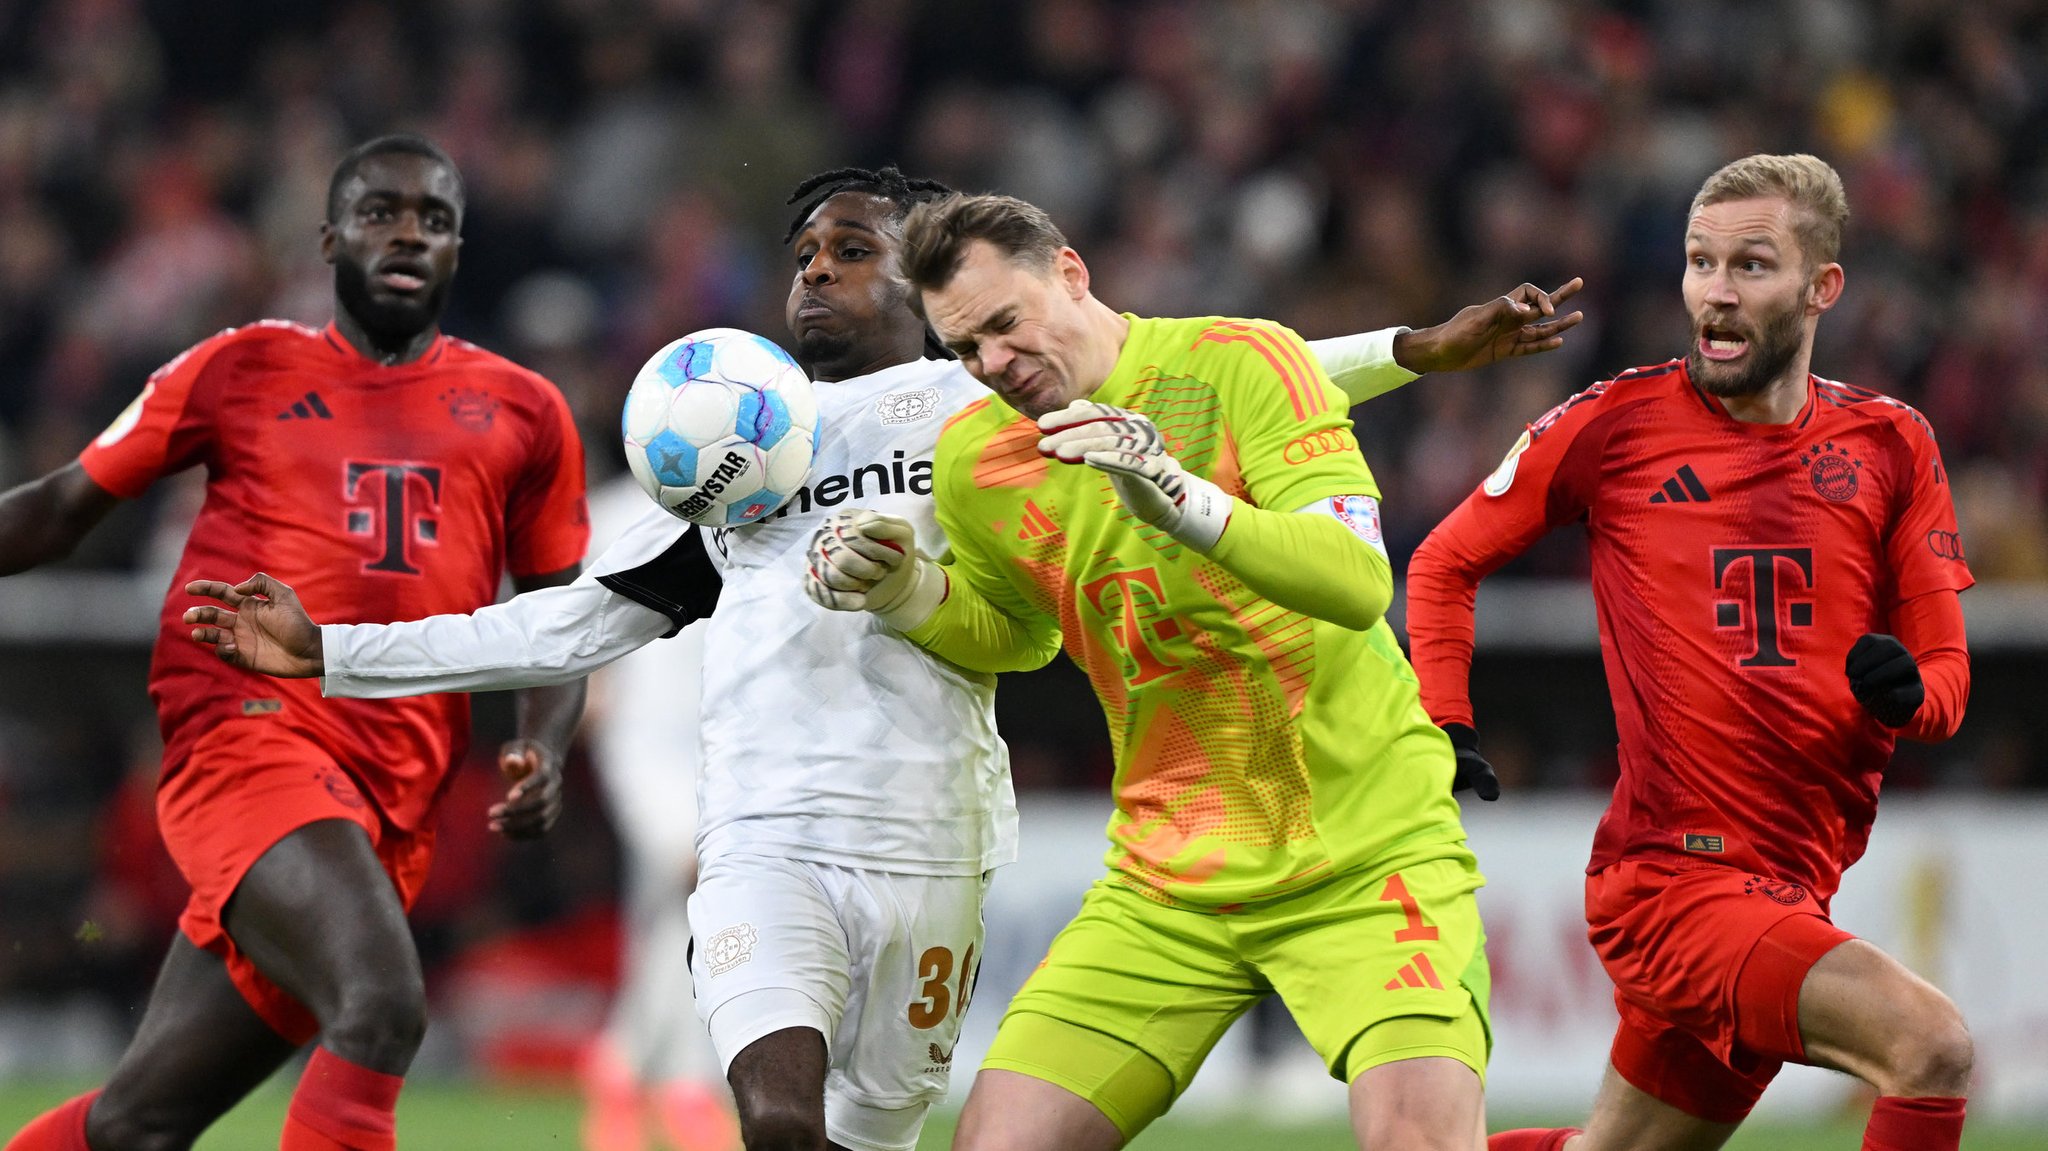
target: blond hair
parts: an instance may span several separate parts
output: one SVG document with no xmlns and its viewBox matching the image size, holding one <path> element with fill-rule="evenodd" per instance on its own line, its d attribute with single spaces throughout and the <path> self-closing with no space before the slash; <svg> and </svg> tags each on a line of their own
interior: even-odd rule
<svg viewBox="0 0 2048 1151">
<path fill-rule="evenodd" d="M 1042 209 L 1022 200 L 1002 194 L 954 194 L 914 206 L 904 222 L 900 266 L 913 289 L 912 302 L 921 309 L 920 292 L 943 289 L 964 261 L 968 246 L 976 239 L 989 242 L 1008 259 L 1040 271 L 1050 268 L 1056 255 L 1068 245 L 1065 236 Z"/>
<path fill-rule="evenodd" d="M 1721 202 L 1762 197 L 1778 197 L 1787 200 L 1799 211 L 1794 232 L 1811 266 L 1833 262 L 1839 254 L 1842 236 L 1850 214 L 1846 194 L 1839 174 L 1826 162 L 1810 154 L 1777 155 L 1755 154 L 1731 162 L 1709 176 L 1696 195 L 1689 210 L 1688 219 L 1698 214 L 1704 207 Z"/>
</svg>

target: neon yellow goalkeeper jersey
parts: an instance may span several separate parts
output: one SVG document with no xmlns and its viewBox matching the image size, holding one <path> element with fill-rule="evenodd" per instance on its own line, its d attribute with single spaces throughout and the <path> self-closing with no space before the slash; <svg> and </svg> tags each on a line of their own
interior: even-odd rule
<svg viewBox="0 0 2048 1151">
<path fill-rule="evenodd" d="M 1109 865 L 1124 883 L 1163 902 L 1217 909 L 1267 899 L 1350 869 L 1438 856 L 1465 837 L 1450 789 L 1453 761 L 1447 741 L 1419 706 L 1417 679 L 1384 620 L 1361 632 L 1280 607 L 1252 591 L 1222 567 L 1125 511 L 1104 472 L 1040 457 L 1035 423 L 996 400 L 975 402 L 953 418 L 937 444 L 935 502 L 955 555 L 948 570 L 996 608 L 1043 635 L 1057 625 L 1064 649 L 1089 675 L 1105 712 L 1116 761 Z M 1183 467 L 1258 507 L 1291 512 L 1340 494 L 1379 496 L 1337 390 L 1294 332 L 1262 320 L 1130 318 L 1131 330 L 1114 371 L 1091 398 L 1148 414 Z"/>
</svg>

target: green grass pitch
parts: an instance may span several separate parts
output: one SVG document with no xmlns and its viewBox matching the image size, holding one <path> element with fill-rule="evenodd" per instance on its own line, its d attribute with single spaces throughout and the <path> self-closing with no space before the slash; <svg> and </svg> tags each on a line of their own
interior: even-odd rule
<svg viewBox="0 0 2048 1151">
<path fill-rule="evenodd" d="M 580 1103 L 575 1093 L 553 1086 L 528 1089 L 471 1086 L 449 1082 L 425 1081 L 408 1085 L 400 1107 L 400 1146 L 437 1151 L 578 1151 Z M 1164 1120 L 1131 1145 L 1140 1151 L 1254 1151 L 1276 1147 L 1291 1151 L 1348 1151 L 1355 1147 L 1342 1123 L 1289 1125 L 1246 1117 L 1207 1117 Z M 273 1151 L 289 1092 L 288 1079 L 268 1086 L 224 1119 L 197 1146 L 197 1151 Z M 1733 1151 L 1855 1151 L 1860 1145 L 1860 1126 L 1790 1126 L 1759 1123 L 1746 1126 L 1728 1146 Z M 35 1114 L 81 1089 L 75 1085 L 26 1082 L 0 1084 L 0 1134 L 11 1134 Z M 1965 1151 L 2048 1151 L 2048 1121 L 2038 1125 L 1973 1128 L 1963 1140 Z M 950 1115 L 938 1115 L 927 1128 L 920 1151 L 944 1151 L 952 1125 Z"/>
</svg>

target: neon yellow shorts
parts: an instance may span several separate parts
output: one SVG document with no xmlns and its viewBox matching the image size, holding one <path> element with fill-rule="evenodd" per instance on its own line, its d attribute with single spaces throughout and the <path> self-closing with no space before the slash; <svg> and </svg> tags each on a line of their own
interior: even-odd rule
<svg viewBox="0 0 2048 1151">
<path fill-rule="evenodd" d="M 1055 938 L 1043 963 L 1011 1001 L 984 1065 L 1053 1082 L 1090 1100 L 1130 1138 L 1171 1105 L 1228 1026 L 1261 997 L 1278 992 L 1333 1075 L 1347 1083 L 1372 1066 L 1433 1055 L 1458 1059 L 1483 1077 L 1491 1042 L 1486 1007 L 1491 986 L 1475 893 L 1484 881 L 1463 845 L 1447 845 L 1444 856 L 1384 872 L 1345 874 L 1303 891 L 1224 914 L 1160 905 L 1108 877 L 1090 889 L 1076 918 Z"/>
</svg>

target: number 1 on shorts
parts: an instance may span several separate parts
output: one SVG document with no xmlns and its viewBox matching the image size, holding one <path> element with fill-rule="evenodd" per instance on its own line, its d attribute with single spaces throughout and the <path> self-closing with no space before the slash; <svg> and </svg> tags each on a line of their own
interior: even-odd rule
<svg viewBox="0 0 2048 1151">
<path fill-rule="evenodd" d="M 1425 925 L 1418 903 L 1409 892 L 1401 876 L 1396 873 L 1390 876 L 1379 899 L 1398 903 L 1406 919 L 1407 926 L 1395 932 L 1394 937 L 1395 942 L 1434 941 L 1439 939 L 1438 927 Z"/>
</svg>

